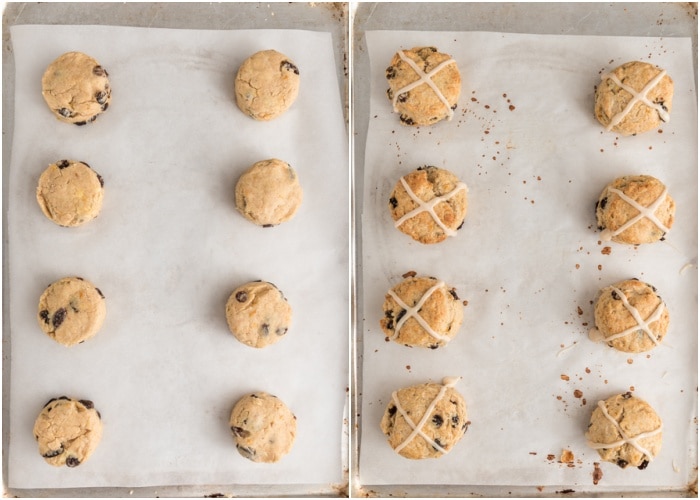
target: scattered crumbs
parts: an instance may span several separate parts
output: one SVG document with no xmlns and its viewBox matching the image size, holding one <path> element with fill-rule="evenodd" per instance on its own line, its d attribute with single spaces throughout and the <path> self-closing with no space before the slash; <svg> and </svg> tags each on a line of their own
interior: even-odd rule
<svg viewBox="0 0 700 500">
<path fill-rule="evenodd" d="M 630 392 L 634 392 L 635 391 L 635 387 L 634 386 L 630 386 L 629 388 Z"/>
<path fill-rule="evenodd" d="M 579 316 L 583 315 L 583 309 L 579 306 L 577 306 L 577 313 Z"/>
<path fill-rule="evenodd" d="M 575 268 L 578 269 L 580 269 L 580 264 L 576 263 L 578 264 L 575 264 Z"/>
<path fill-rule="evenodd" d="M 602 149 L 601 147 L 600 152 L 603 153 L 604 151 L 603 147 Z"/>
<path fill-rule="evenodd" d="M 602 265 L 599 264 L 597 267 L 599 271 L 602 270 Z"/>
<path fill-rule="evenodd" d="M 544 488 L 546 487 L 542 486 L 538 486 L 536 487 L 539 492 L 545 491 L 544 490 Z"/>
<path fill-rule="evenodd" d="M 569 381 L 570 379 L 570 377 L 569 376 L 565 374 L 561 374 L 560 377 L 561 379 L 565 381 Z"/>
<path fill-rule="evenodd" d="M 628 358 L 627 361 L 628 364 L 633 364 L 633 360 L 632 358 Z"/>
<path fill-rule="evenodd" d="M 568 494 L 575 493 L 575 490 L 571 489 L 566 489 L 558 491 L 557 491 L 554 493 L 561 494 Z"/>
<path fill-rule="evenodd" d="M 401 276 L 405 279 L 410 277 L 414 277 L 418 274 L 414 271 L 409 271 L 404 274 Z"/>
<path fill-rule="evenodd" d="M 581 402 L 584 407 L 587 403 L 587 402 L 586 398 L 582 398 Z"/>
<path fill-rule="evenodd" d="M 612 250 L 613 249 L 609 246 L 605 246 L 601 251 L 602 254 L 605 255 L 610 255 Z"/>
<path fill-rule="evenodd" d="M 516 109 L 514 105 L 510 104 L 509 106 L 509 110 L 512 111 Z"/>
<path fill-rule="evenodd" d="M 588 375 L 589 374 L 591 373 L 591 370 L 587 367 L 586 366 L 585 371 Z"/>
<path fill-rule="evenodd" d="M 608 380 L 606 378 L 604 381 L 604 384 L 608 384 Z"/>
<path fill-rule="evenodd" d="M 592 474 L 593 478 L 593 485 L 597 485 L 602 478 L 603 477 L 603 473 L 599 466 L 600 465 L 597 461 L 592 464 L 594 465 L 594 469 Z"/>
<path fill-rule="evenodd" d="M 406 365 L 405 369 L 406 368 L 409 372 L 411 369 L 411 365 Z"/>
<path fill-rule="evenodd" d="M 552 461 L 556 458 L 554 454 L 548 454 L 547 456 L 547 460 Z"/>
<path fill-rule="evenodd" d="M 537 455 L 537 452 L 529 452 L 530 455 Z"/>
<path fill-rule="evenodd" d="M 556 399 L 561 401 L 563 399 L 562 396 L 560 396 L 560 395 L 556 397 Z"/>
<path fill-rule="evenodd" d="M 580 390 L 576 389 L 573 394 L 575 398 L 579 399 L 582 398 L 583 394 L 584 393 Z"/>
<path fill-rule="evenodd" d="M 572 451 L 567 449 L 563 449 L 561 455 L 560 460 L 562 463 L 569 464 L 573 464 L 574 462 L 574 455 Z"/>
<path fill-rule="evenodd" d="M 465 308 L 468 304 L 468 300 L 463 300 L 463 306 L 465 306 Z"/>
</svg>

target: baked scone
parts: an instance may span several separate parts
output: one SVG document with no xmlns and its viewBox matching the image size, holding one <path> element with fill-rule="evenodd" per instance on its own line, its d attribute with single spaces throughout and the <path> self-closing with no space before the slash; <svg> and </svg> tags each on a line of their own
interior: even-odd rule
<svg viewBox="0 0 700 500">
<path fill-rule="evenodd" d="M 107 109 L 111 101 L 111 89 L 107 72 L 94 58 L 79 52 L 69 52 L 60 56 L 48 66 L 42 78 L 42 94 L 49 108 L 60 121 L 81 125 L 94 121 L 97 117 Z"/>
<path fill-rule="evenodd" d="M 268 121 L 276 118 L 286 111 L 295 101 L 298 95 L 300 82 L 299 69 L 287 56 L 274 50 L 264 50 L 256 53 L 246 59 L 239 69 L 236 76 L 234 86 L 236 102 L 241 111 L 252 118 L 262 121 Z"/>
<path fill-rule="evenodd" d="M 608 131 L 613 131 L 624 136 L 633 135 L 651 130 L 670 120 L 673 95 L 673 81 L 666 73 L 666 71 L 648 63 L 637 61 L 633 61 L 624 64 L 601 76 L 601 83 L 596 87 L 594 112 L 597 119 Z"/>
<path fill-rule="evenodd" d="M 100 413 L 94 408 L 94 404 L 88 400 L 77 400 L 62 396 L 46 403 L 36 420 L 33 429 L 35 438 L 38 443 L 39 452 L 46 462 L 54 466 L 60 466 L 75 467 L 86 461 L 96 449 L 101 439 L 103 431 L 103 426 Z"/>
<path fill-rule="evenodd" d="M 435 349 L 448 343 L 458 332 L 463 320 L 463 305 L 454 288 L 433 277 L 409 276 L 400 283 L 387 292 L 383 306 L 384 317 L 380 321 L 380 325 L 387 338 L 401 344 Z"/>
<path fill-rule="evenodd" d="M 296 417 L 286 405 L 276 396 L 263 392 L 256 392 L 240 398 L 231 412 L 229 424 L 236 443 L 236 448 L 243 457 L 255 462 L 273 463 L 277 462 L 291 451 L 296 435 Z"/>
<path fill-rule="evenodd" d="M 265 227 L 270 227 L 291 220 L 299 209 L 303 199 L 303 192 L 298 176 L 293 168 L 286 162 L 276 159 L 270 159 L 257 162 L 242 175 L 237 182 L 235 189 L 235 202 L 237 210 L 247 219 L 256 224 Z"/>
<path fill-rule="evenodd" d="M 46 288 L 39 300 L 37 320 L 42 330 L 51 338 L 62 345 L 71 346 L 82 342 L 94 336 L 100 329 L 104 321 L 106 314 L 105 298 L 101 291 L 88 281 L 79 277 L 65 277 L 53 283 Z"/>
<path fill-rule="evenodd" d="M 597 450 L 602 460 L 614 463 L 622 468 L 633 467 L 643 470 L 660 452 L 662 444 L 662 421 L 653 408 L 645 401 L 628 393 L 616 395 L 598 403 L 592 414 L 589 426 L 585 436 L 589 446 Z"/>
<path fill-rule="evenodd" d="M 404 388 L 394 392 L 382 418 L 380 426 L 390 445 L 397 453 L 406 458 L 413 459 L 438 458 L 450 451 L 464 435 L 470 423 L 467 419 L 467 409 L 465 400 L 454 387 L 460 378 L 444 378 L 442 384 L 426 383 Z"/>
<path fill-rule="evenodd" d="M 461 228 L 467 214 L 467 185 L 459 180 L 458 176 L 447 170 L 432 166 L 421 167 L 401 178 L 390 195 L 388 208 L 397 228 L 417 241 L 426 244 L 432 244 L 444 241 L 447 237 L 456 235 L 456 231 Z"/>
<path fill-rule="evenodd" d="M 655 287 L 636 279 L 632 279 L 619 282 L 602 289 L 595 303 L 594 314 L 596 328 L 590 331 L 590 338 L 595 341 L 605 342 L 610 346 L 620 351 L 634 353 L 649 351 L 661 343 L 667 332 L 670 319 L 668 310 Z"/>
<path fill-rule="evenodd" d="M 433 124 L 445 119 L 451 119 L 456 108 L 461 91 L 461 75 L 456 62 L 448 55 L 440 52 L 434 47 L 415 47 L 409 50 L 399 50 L 394 56 L 385 73 L 389 86 L 387 96 L 392 102 L 394 112 L 399 113 L 400 120 L 403 124 L 416 126 Z"/>
<path fill-rule="evenodd" d="M 253 281 L 240 286 L 231 293 L 226 305 L 226 318 L 231 333 L 241 342 L 251 347 L 262 348 L 273 344 L 282 339 L 290 327 L 292 318 L 292 308 L 280 290 L 272 283 L 261 281 Z"/>
<path fill-rule="evenodd" d="M 596 204 L 596 216 L 598 229 L 602 231 L 601 240 L 627 244 L 633 244 L 652 243 L 663 239 L 674 223 L 675 209 L 675 202 L 668 193 L 666 186 L 659 180 L 649 175 L 630 175 L 617 178 L 604 188 Z"/>
<path fill-rule="evenodd" d="M 45 216 L 60 226 L 71 227 L 79 226 L 96 218 L 102 209 L 104 193 L 104 179 L 86 163 L 72 160 L 61 160 L 48 166 L 39 179 L 36 191 L 36 199 Z"/>
</svg>

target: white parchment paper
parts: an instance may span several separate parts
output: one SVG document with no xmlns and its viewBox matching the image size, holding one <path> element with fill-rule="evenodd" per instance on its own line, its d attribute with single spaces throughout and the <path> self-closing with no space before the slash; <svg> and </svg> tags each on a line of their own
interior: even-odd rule
<svg viewBox="0 0 700 500">
<path fill-rule="evenodd" d="M 348 325 L 348 169 L 347 138 L 330 33 L 288 30 L 205 31 L 93 26 L 13 26 L 11 32 L 16 69 L 16 113 L 10 177 L 8 226 L 10 263 L 11 385 L 9 486 L 16 488 L 217 484 L 328 484 L 342 481 L 341 446 L 347 385 Z M 108 70 L 114 93 L 110 109 L 90 125 L 79 127 L 56 121 L 42 100 L 40 81 L 47 64 L 71 49 L 91 54 Z M 49 467 L 38 454 L 32 432 L 33 421 L 48 398 L 64 395 L 93 400 L 104 421 L 104 439 L 90 460 L 75 469 Z M 96 338 L 69 349 L 49 340 L 36 325 L 37 300 L 47 284 L 69 274 L 92 280 L 107 296 L 107 320 Z M 267 391 L 280 397 L 298 417 L 297 439 L 291 453 L 275 464 L 254 464 L 238 454 L 228 427 L 229 412 L 238 398 L 251 391 Z M 105 179 L 105 203 L 99 218 L 80 228 L 59 228 L 43 216 L 34 198 L 37 179 L 48 164 L 65 157 L 88 162 Z M 301 69 L 300 97 L 286 114 L 271 122 L 257 122 L 242 114 L 233 101 L 233 80 L 238 66 L 253 53 L 271 47 L 283 52 Z M 304 192 L 303 204 L 292 221 L 273 228 L 259 228 L 236 212 L 233 194 L 236 180 L 254 161 L 274 157 L 287 161 L 297 170 Z M 283 291 L 293 308 L 293 323 L 285 339 L 261 351 L 238 343 L 227 329 L 224 309 L 229 293 L 240 284 L 255 279 L 271 281 Z"/>
<path fill-rule="evenodd" d="M 362 422 L 360 473 L 362 484 L 531 485 L 547 492 L 550 485 L 565 485 L 577 491 L 683 488 L 689 480 L 696 461 L 697 369 L 697 112 L 690 39 L 663 38 L 544 36 L 493 33 L 376 31 L 366 33 L 371 67 L 370 119 L 365 160 L 362 263 L 364 280 Z M 438 382 L 445 376 L 462 376 L 458 388 L 468 403 L 471 425 L 463 440 L 448 454 L 438 460 L 410 461 L 399 456 L 388 446 L 378 424 L 394 389 L 428 381 Z M 379 325 L 385 293 L 409 270 L 437 277 L 454 286 L 467 304 L 461 333 L 447 346 L 436 350 L 411 349 L 385 340 Z M 385 70 L 396 50 L 429 44 L 452 55 L 462 71 L 462 95 L 454 118 L 431 127 L 408 127 L 401 125 L 386 96 Z M 603 130 L 593 116 L 593 92 L 602 72 L 631 60 L 649 61 L 664 67 L 676 82 L 672 119 L 661 130 L 634 137 L 621 137 Z M 421 245 L 395 229 L 387 208 L 389 195 L 399 177 L 424 164 L 451 169 L 469 186 L 469 215 L 457 236 L 437 245 Z M 663 180 L 677 203 L 676 223 L 664 242 L 636 248 L 600 242 L 593 207 L 604 185 L 622 174 L 651 174 Z M 592 301 L 598 289 L 631 276 L 656 285 L 671 312 L 671 327 L 664 344 L 649 353 L 630 355 L 591 342 L 586 335 L 593 324 Z M 600 462 L 596 451 L 588 448 L 583 435 L 597 401 L 631 389 L 655 408 L 664 421 L 663 450 L 647 470 L 623 470 L 611 464 L 601 464 L 603 479 L 593 485 L 594 462 Z M 564 448 L 575 456 L 570 466 L 559 461 Z"/>
</svg>

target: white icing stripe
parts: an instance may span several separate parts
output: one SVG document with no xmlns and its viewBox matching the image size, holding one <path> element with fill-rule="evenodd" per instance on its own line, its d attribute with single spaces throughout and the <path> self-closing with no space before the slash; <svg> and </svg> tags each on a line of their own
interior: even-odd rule
<svg viewBox="0 0 700 500">
<path fill-rule="evenodd" d="M 448 200 L 457 194 L 461 189 L 468 190 L 466 184 L 462 182 L 458 182 L 455 188 L 450 192 L 442 196 L 436 197 L 426 202 L 422 200 L 413 192 L 408 184 L 403 177 L 400 180 L 402 185 L 409 196 L 418 206 L 400 218 L 395 223 L 395 227 L 399 227 L 407 220 L 417 215 L 422 212 L 428 212 L 439 227 L 449 236 L 454 236 L 457 232 L 446 226 L 434 211 L 434 208 L 440 203 Z"/>
<path fill-rule="evenodd" d="M 393 99 L 393 109 L 397 113 L 397 100 L 400 95 L 413 89 L 424 83 L 431 87 L 441 102 L 444 104 L 448 111 L 448 120 L 452 119 L 454 113 L 449 103 L 440 90 L 432 80 L 432 77 L 448 65 L 452 63 L 456 63 L 452 58 L 441 63 L 428 73 L 426 73 L 411 59 L 405 55 L 403 51 L 398 51 L 399 57 L 413 69 L 420 78 L 395 92 Z"/>
<path fill-rule="evenodd" d="M 612 287 L 613 291 L 619 296 L 625 307 L 635 320 L 637 325 L 604 339 L 606 341 L 611 341 L 636 332 L 641 329 L 645 332 L 654 343 L 655 345 L 659 345 L 655 334 L 651 329 L 649 325 L 654 322 L 659 320 L 664 311 L 664 304 L 662 300 L 646 321 L 642 318 L 638 310 L 630 304 L 623 292 L 615 287 Z"/>
<path fill-rule="evenodd" d="M 629 197 L 622 191 L 615 188 L 608 188 L 608 191 L 618 195 L 623 200 L 640 212 L 638 214 L 614 231 L 606 229 L 600 234 L 602 239 L 608 241 L 613 237 L 620 234 L 637 222 L 643 218 L 647 218 L 663 232 L 667 232 L 671 229 L 667 227 L 656 217 L 655 212 L 665 200 L 668 192 L 666 187 L 661 194 L 652 204 L 647 207 L 642 206 L 633 199 Z"/>
<path fill-rule="evenodd" d="M 619 424 L 608 412 L 604 401 L 599 401 L 598 406 L 601 410 L 603 414 L 615 427 L 622 438 L 621 440 L 611 443 L 597 443 L 588 441 L 588 445 L 595 449 L 601 449 L 612 448 L 626 444 L 633 446 L 638 451 L 648 458 L 649 462 L 653 461 L 653 457 L 651 453 L 639 444 L 639 440 L 652 437 L 662 432 L 663 424 L 660 425 L 656 430 L 642 433 L 633 437 L 627 437 Z"/>
<path fill-rule="evenodd" d="M 406 321 L 411 317 L 412 317 L 433 337 L 438 340 L 449 342 L 450 338 L 435 332 L 432 328 L 418 313 L 422 306 L 435 291 L 446 284 L 440 280 L 439 282 L 429 289 L 428 289 L 415 306 L 411 307 L 404 303 L 400 298 L 393 290 L 389 290 L 389 295 L 406 311 L 405 313 L 396 324 L 394 334 L 391 338 L 393 340 L 398 337 L 401 328 Z"/>
<path fill-rule="evenodd" d="M 396 390 L 392 394 L 392 398 L 398 410 L 407 423 L 412 429 L 411 434 L 401 443 L 395 448 L 395 452 L 399 452 L 419 434 L 424 439 L 433 447 L 445 455 L 448 451 L 422 432 L 423 427 L 435 408 L 437 404 L 443 397 L 448 387 L 454 387 L 461 377 L 447 377 L 442 380 L 443 385 L 438 394 L 433 400 L 417 425 L 412 420 L 400 404 Z"/>
<path fill-rule="evenodd" d="M 632 95 L 634 97 L 621 112 L 613 116 L 606 128 L 609 131 L 623 120 L 637 102 L 641 102 L 651 108 L 657 111 L 662 121 L 666 122 L 670 121 L 670 114 L 659 104 L 654 103 L 648 100 L 647 96 L 648 92 L 656 86 L 667 73 L 664 69 L 651 80 L 647 84 L 639 93 L 631 87 L 622 83 L 618 77 L 614 73 L 610 73 L 602 75 L 601 80 L 611 79 L 617 85 Z"/>
</svg>

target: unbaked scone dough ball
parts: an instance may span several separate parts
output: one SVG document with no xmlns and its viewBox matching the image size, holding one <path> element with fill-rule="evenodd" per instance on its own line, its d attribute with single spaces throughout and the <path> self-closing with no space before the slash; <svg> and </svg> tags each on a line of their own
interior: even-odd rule
<svg viewBox="0 0 700 500">
<path fill-rule="evenodd" d="M 291 451 L 296 435 L 296 417 L 286 405 L 276 396 L 263 392 L 256 392 L 240 398 L 231 412 L 229 424 L 236 443 L 236 448 L 243 457 L 255 462 L 272 463 L 277 462 Z"/>
<path fill-rule="evenodd" d="M 283 114 L 295 101 L 298 95 L 300 79 L 298 67 L 285 55 L 275 50 L 263 50 L 254 54 L 244 61 L 237 73 L 234 85 L 236 102 L 241 111 L 252 118 L 262 121 L 269 121 Z"/>
<path fill-rule="evenodd" d="M 105 298 L 101 291 L 88 281 L 79 277 L 67 277 L 54 282 L 46 288 L 39 300 L 37 319 L 42 330 L 51 338 L 62 345 L 71 346 L 82 342 L 94 336 L 100 329 L 106 316 Z"/>
<path fill-rule="evenodd" d="M 291 325 L 292 315 L 292 308 L 280 290 L 272 283 L 261 281 L 253 281 L 240 286 L 231 293 L 226 305 L 226 318 L 231 333 L 241 342 L 251 347 L 262 348 L 274 344 L 283 338 Z"/>
<path fill-rule="evenodd" d="M 385 73 L 389 85 L 387 96 L 392 102 L 394 112 L 398 113 L 401 123 L 414 126 L 434 124 L 444 119 L 451 119 L 456 108 L 461 91 L 461 75 L 456 62 L 448 55 L 440 52 L 434 47 L 415 47 L 408 50 L 401 50 L 396 53 Z"/>
<path fill-rule="evenodd" d="M 303 198 L 303 192 L 298 176 L 293 168 L 287 163 L 278 159 L 270 159 L 257 162 L 239 177 L 235 189 L 235 202 L 237 210 L 247 219 L 256 224 L 265 227 L 271 227 L 292 219 L 301 205 Z"/>
<path fill-rule="evenodd" d="M 624 64 L 601 76 L 601 81 L 596 89 L 594 112 L 597 119 L 605 128 L 625 136 L 633 135 L 651 130 L 670 120 L 673 96 L 673 81 L 664 70 L 648 63 L 637 61 L 633 61 Z"/>
<path fill-rule="evenodd" d="M 433 349 L 446 345 L 458 332 L 463 320 L 463 305 L 454 288 L 435 278 L 422 276 L 409 276 L 387 292 L 383 306 L 384 315 L 379 324 L 387 338 L 403 345 L 425 347 Z"/>
<path fill-rule="evenodd" d="M 648 465 L 660 452 L 662 444 L 662 421 L 653 408 L 645 401 L 628 392 L 613 396 L 603 401 L 599 401 L 593 413 L 585 436 L 588 441 L 588 445 L 597 450 L 602 460 L 614 463 L 621 468 L 636 467 L 641 470 L 645 469 Z"/>
<path fill-rule="evenodd" d="M 598 229 L 602 231 L 601 240 L 627 244 L 634 244 L 653 243 L 663 239 L 674 223 L 675 211 L 675 204 L 666 187 L 661 181 L 650 175 L 630 175 L 617 178 L 604 188 L 596 204 L 596 214 Z"/>
<path fill-rule="evenodd" d="M 104 193 L 104 179 L 86 163 L 72 160 L 61 160 L 48 166 L 39 179 L 36 192 L 36 199 L 45 216 L 60 226 L 71 227 L 79 226 L 96 218 L 102 209 Z"/>
<path fill-rule="evenodd" d="M 395 227 L 415 240 L 425 244 L 439 243 L 456 234 L 457 230 L 461 229 L 467 214 L 467 186 L 454 174 L 447 170 L 432 166 L 421 167 L 401 178 L 390 195 L 388 207 Z"/>
<path fill-rule="evenodd" d="M 108 107 L 111 101 L 111 89 L 107 72 L 94 58 L 79 52 L 69 52 L 60 56 L 49 65 L 42 78 L 42 94 L 49 108 L 59 120 L 78 125 L 84 125 L 95 120 L 99 114 L 103 113 Z"/>
<path fill-rule="evenodd" d="M 413 459 L 438 458 L 449 452 L 462 438 L 470 423 L 467 419 L 467 409 L 465 400 L 454 387 L 459 379 L 448 377 L 443 380 L 442 384 L 426 383 L 404 388 L 394 392 L 382 418 L 380 425 L 382 431 L 387 437 L 389 444 L 397 453 L 406 458 Z M 416 433 L 414 427 L 420 429 Z"/>
<path fill-rule="evenodd" d="M 591 340 L 605 342 L 610 346 L 620 351 L 634 353 L 649 351 L 661 343 L 667 333 L 670 317 L 667 307 L 659 295 L 655 287 L 636 279 L 632 279 L 619 282 L 602 289 L 595 303 L 594 312 L 596 328 L 590 332 Z"/>
<path fill-rule="evenodd" d="M 54 466 L 76 467 L 87 460 L 96 449 L 101 439 L 103 431 L 103 426 L 100 413 L 95 409 L 91 400 L 76 400 L 63 396 L 52 400 L 46 404 L 36 419 L 33 430 L 38 446 L 39 452 L 46 462 Z"/>
</svg>

